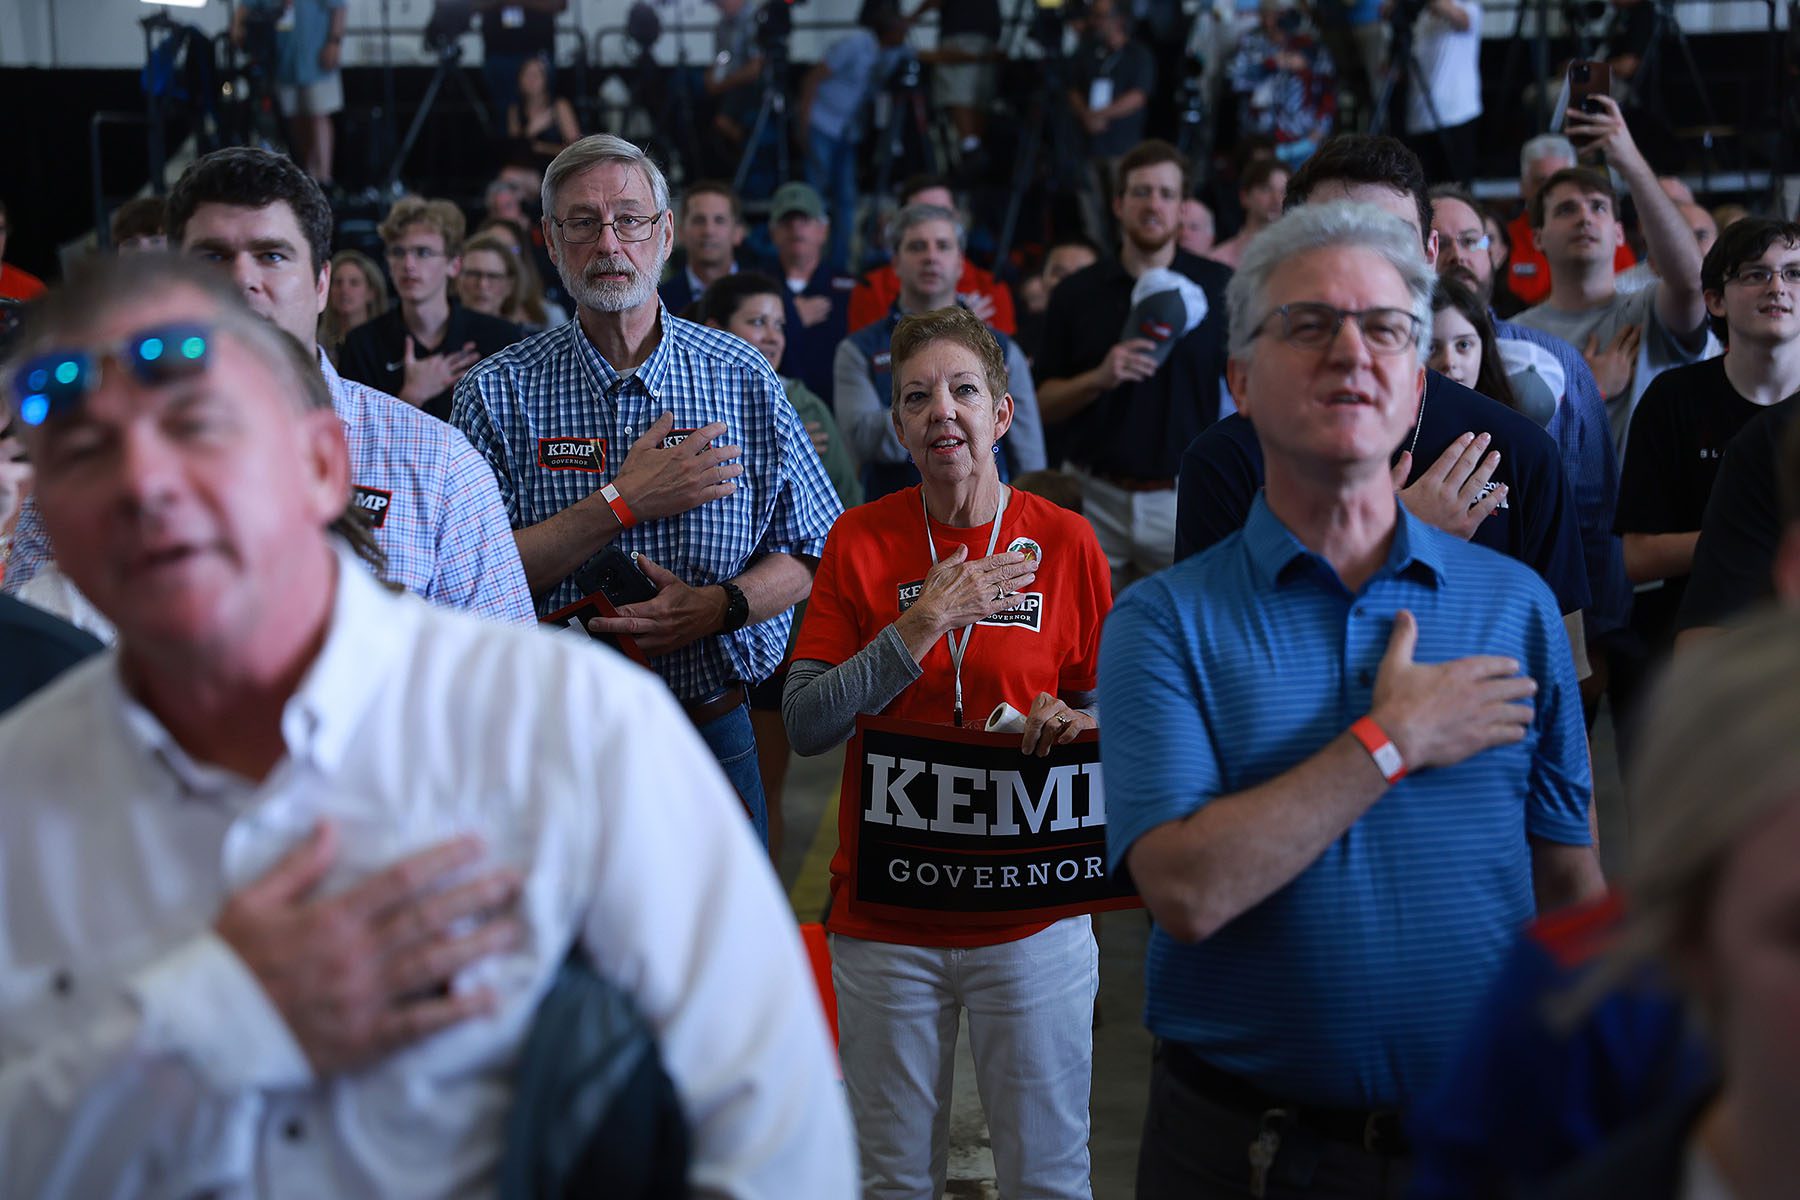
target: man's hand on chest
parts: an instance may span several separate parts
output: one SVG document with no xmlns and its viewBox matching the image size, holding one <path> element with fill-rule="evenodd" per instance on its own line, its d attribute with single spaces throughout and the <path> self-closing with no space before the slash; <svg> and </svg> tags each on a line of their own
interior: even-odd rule
<svg viewBox="0 0 1800 1200">
<path fill-rule="evenodd" d="M 712 444 L 728 430 L 722 421 L 700 427 L 680 441 L 666 445 L 675 423 L 674 413 L 665 411 L 631 446 L 613 482 L 640 522 L 678 515 L 706 503 L 733 495 L 737 489 L 735 479 L 743 473 L 738 446 Z"/>
</svg>

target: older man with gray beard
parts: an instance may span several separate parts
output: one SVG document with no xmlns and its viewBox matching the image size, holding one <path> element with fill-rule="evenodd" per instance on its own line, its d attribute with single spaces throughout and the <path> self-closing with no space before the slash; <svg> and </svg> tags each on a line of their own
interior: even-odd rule
<svg viewBox="0 0 1800 1200">
<path fill-rule="evenodd" d="M 810 592 L 812 571 L 841 506 L 777 377 L 761 354 L 734 336 L 675 318 L 660 304 L 655 287 L 674 242 L 667 181 L 639 147 L 608 134 L 574 142 L 553 161 L 543 181 L 544 235 L 565 289 L 578 306 L 578 321 L 538 335 L 482 362 L 457 387 L 451 420 L 487 458 L 495 472 L 534 598 L 547 613 L 582 597 L 573 574 L 610 542 L 630 552 L 656 589 L 655 597 L 590 623 L 591 632 L 630 636 L 679 699 L 730 777 L 766 841 L 766 812 L 744 689 L 773 675 L 786 650 L 792 606 Z"/>
</svg>

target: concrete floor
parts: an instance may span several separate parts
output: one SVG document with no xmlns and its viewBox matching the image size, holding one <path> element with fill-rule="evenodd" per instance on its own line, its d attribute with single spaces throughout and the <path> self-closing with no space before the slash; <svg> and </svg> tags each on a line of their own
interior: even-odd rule
<svg viewBox="0 0 1800 1200">
<path fill-rule="evenodd" d="M 1095 1031 L 1090 1146 L 1094 1200 L 1130 1200 L 1149 1073 L 1151 1038 L 1142 1025 L 1144 949 L 1148 934 L 1147 920 L 1140 911 L 1104 913 L 1098 920 L 1101 938 L 1099 1024 Z M 783 798 L 787 832 L 781 856 L 781 876 L 801 921 L 819 921 L 827 892 L 828 862 L 836 843 L 836 793 L 842 766 L 841 751 L 811 759 L 793 758 Z M 976 1091 L 965 1030 L 958 1054 L 951 1131 L 951 1152 L 946 1195 L 960 1200 L 996 1198 L 992 1161 Z M 1592 734 L 1603 860 L 1610 875 L 1622 863 L 1627 828 L 1609 721 L 1603 713 Z"/>
</svg>

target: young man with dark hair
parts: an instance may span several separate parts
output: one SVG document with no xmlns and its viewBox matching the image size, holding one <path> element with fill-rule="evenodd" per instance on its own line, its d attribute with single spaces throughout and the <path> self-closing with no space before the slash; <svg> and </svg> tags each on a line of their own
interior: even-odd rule
<svg viewBox="0 0 1800 1200">
<path fill-rule="evenodd" d="M 1650 652 L 1667 651 L 1679 629 L 1720 624 L 1769 592 L 1768 578 L 1781 528 L 1777 463 L 1782 433 L 1800 402 L 1800 224 L 1750 217 L 1727 228 L 1703 261 L 1702 282 L 1711 323 L 1728 343 L 1723 357 L 1666 371 L 1646 392 L 1631 423 L 1632 450 L 1623 475 L 1617 521 L 1632 579 L 1646 588 L 1638 594 L 1633 626 L 1643 634 Z"/>
<path fill-rule="evenodd" d="M 1010 287 L 964 255 L 962 270 L 955 287 L 957 298 L 993 329 L 1010 336 L 1018 331 L 1017 315 Z M 891 261 L 865 273 L 850 295 L 848 322 L 852 333 L 885 319 L 900 294 L 901 284 Z M 904 181 L 898 194 L 901 208 L 916 204 L 928 204 L 960 212 L 950 181 L 941 175 L 920 173 Z"/>
<path fill-rule="evenodd" d="M 181 253 L 215 264 L 229 275 L 253 311 L 295 339 L 315 359 L 346 434 L 355 499 L 372 524 L 392 581 L 435 603 L 514 623 L 534 623 L 530 596 L 491 471 L 460 433 L 385 394 L 341 378 L 317 343 L 316 330 L 330 291 L 331 211 L 320 188 L 291 159 L 260 149 L 228 148 L 200 157 L 185 170 L 167 199 L 170 236 Z M 15 537 L 3 588 L 16 593 L 52 559 L 48 538 L 33 505 L 28 502 Z"/>
<path fill-rule="evenodd" d="M 679 314 L 687 310 L 712 283 L 739 270 L 735 253 L 746 237 L 739 197 L 729 184 L 716 180 L 699 180 L 689 186 L 681 201 L 681 218 L 677 228 L 678 240 L 685 255 L 684 263 L 659 285 L 659 293 L 670 312 Z"/>
<path fill-rule="evenodd" d="M 162 251 L 168 249 L 166 204 L 162 196 L 136 197 L 122 204 L 113 212 L 109 225 L 109 244 L 116 253 L 122 254 Z"/>
<path fill-rule="evenodd" d="M 1177 245 L 1180 201 L 1187 193 L 1187 162 L 1171 144 L 1153 139 L 1139 144 L 1120 158 L 1113 212 L 1122 233 L 1117 260 L 1105 259 L 1068 277 L 1051 295 L 1037 365 L 1039 408 L 1047 428 L 1059 424 L 1070 467 L 1082 482 L 1084 507 L 1113 569 L 1115 589 L 1170 565 L 1175 549 L 1176 478 L 1181 450 L 1218 417 L 1225 334 L 1224 288 L 1230 274 L 1225 266 L 1182 252 Z M 1126 332 L 1140 280 L 1156 270 L 1157 291 L 1179 291 L 1186 320 L 1180 329 L 1158 322 Z"/>
<path fill-rule="evenodd" d="M 1554 440 L 1527 417 L 1429 370 L 1410 436 L 1395 448 L 1395 478 L 1410 512 L 1436 527 L 1508 554 L 1536 570 L 1557 597 L 1580 674 L 1586 674 L 1582 615 L 1590 600 L 1574 497 Z M 1340 133 L 1329 141 L 1289 180 L 1287 207 L 1347 201 L 1371 203 L 1407 222 L 1419 236 L 1426 262 L 1435 264 L 1438 248 L 1423 172 L 1416 155 L 1392 137 Z M 1176 554 L 1179 559 L 1200 552 L 1242 527 L 1264 477 L 1258 432 L 1235 412 L 1198 436 L 1181 458 Z"/>
<path fill-rule="evenodd" d="M 1575 166 L 1552 175 L 1534 197 L 1530 208 L 1534 239 L 1549 264 L 1551 284 L 1548 300 L 1518 315 L 1517 322 L 1555 334 L 1581 349 L 1605 395 L 1615 444 L 1624 458 L 1632 410 L 1658 372 L 1699 359 L 1707 348 L 1707 311 L 1700 280 L 1701 255 L 1693 233 L 1639 150 L 1615 101 L 1604 95 L 1593 97 L 1600 112 L 1568 111 L 1567 132 L 1582 145 L 1602 148 L 1608 164 L 1619 172 L 1636 203 L 1640 226 L 1661 276 L 1655 287 L 1633 294 L 1620 294 L 1615 279 L 1614 249 L 1623 236 L 1610 176 L 1602 169 Z"/>
<path fill-rule="evenodd" d="M 356 328 L 344 341 L 340 359 L 345 376 L 394 395 L 442 420 L 448 419 L 453 387 L 475 363 L 522 339 L 523 331 L 514 323 L 466 308 L 452 299 L 451 284 L 460 271 L 466 220 L 451 201 L 410 196 L 397 201 L 379 228 L 399 304 Z"/>
</svg>

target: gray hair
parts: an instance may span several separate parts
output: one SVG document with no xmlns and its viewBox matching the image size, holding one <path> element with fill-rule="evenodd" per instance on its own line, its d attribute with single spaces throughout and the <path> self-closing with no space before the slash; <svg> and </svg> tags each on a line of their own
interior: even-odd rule
<svg viewBox="0 0 1800 1200">
<path fill-rule="evenodd" d="M 1252 355 L 1258 330 L 1271 311 L 1266 296 L 1269 280 L 1282 264 L 1305 253 L 1337 247 L 1367 250 L 1377 254 L 1396 270 L 1408 289 L 1421 334 L 1415 351 L 1421 364 L 1430 356 L 1433 311 L 1431 305 L 1437 276 L 1425 260 L 1417 231 L 1409 224 L 1378 207 L 1363 203 L 1334 202 L 1298 206 L 1285 214 L 1250 241 L 1238 269 L 1229 282 L 1226 295 L 1229 318 L 1229 353 L 1232 358 L 1247 359 Z"/>
<path fill-rule="evenodd" d="M 1520 169 L 1523 174 L 1532 164 L 1543 159 L 1555 157 L 1577 163 L 1578 157 L 1572 143 L 1564 136 L 1548 133 L 1533 137 L 1524 144 L 1520 153 Z"/>
<path fill-rule="evenodd" d="M 954 235 L 960 250 L 965 244 L 965 228 L 960 218 L 954 210 L 938 205 L 923 203 L 913 203 L 900 208 L 890 220 L 887 233 L 888 250 L 896 256 L 907 232 L 921 224 L 933 221 L 948 221 L 954 228 Z"/>
<path fill-rule="evenodd" d="M 1800 798 L 1800 622 L 1800 614 L 1786 611 L 1763 613 L 1681 652 L 1653 692 L 1628 781 L 1635 817 L 1625 921 L 1609 952 L 1564 1008 L 1564 1016 L 1576 1016 L 1605 991 L 1633 979 L 1647 962 L 1677 965 L 1682 952 L 1698 946 L 1725 862 L 1768 816 Z"/>
<path fill-rule="evenodd" d="M 654 205 L 659 213 L 670 208 L 670 195 L 666 177 L 652 158 L 637 145 L 611 134 L 595 134 L 581 138 L 561 151 L 545 172 L 541 189 L 541 198 L 544 214 L 553 214 L 556 194 L 564 181 L 601 163 L 620 162 L 638 167 L 644 174 L 650 186 Z"/>
</svg>

